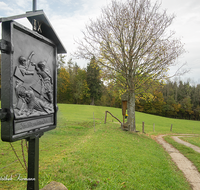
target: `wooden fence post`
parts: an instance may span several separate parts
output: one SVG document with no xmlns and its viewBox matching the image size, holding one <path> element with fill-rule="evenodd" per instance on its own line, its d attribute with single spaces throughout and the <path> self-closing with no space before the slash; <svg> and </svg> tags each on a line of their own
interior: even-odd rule
<svg viewBox="0 0 200 190">
<path fill-rule="evenodd" d="M 172 128 L 173 124 L 171 124 L 170 132 L 171 130 L 172 132 Z"/>
<path fill-rule="evenodd" d="M 105 117 L 104 124 L 106 124 L 107 115 L 107 111 L 105 111 Z"/>
<path fill-rule="evenodd" d="M 142 122 L 142 131 L 144 134 L 144 122 Z"/>
</svg>

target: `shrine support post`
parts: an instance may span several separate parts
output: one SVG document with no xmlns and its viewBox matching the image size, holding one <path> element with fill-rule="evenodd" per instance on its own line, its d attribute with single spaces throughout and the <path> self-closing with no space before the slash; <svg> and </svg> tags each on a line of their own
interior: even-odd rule
<svg viewBox="0 0 200 190">
<path fill-rule="evenodd" d="M 39 173 L 39 137 L 41 136 L 35 136 L 37 137 L 29 138 L 28 140 L 29 144 L 28 155 L 28 171 L 27 186 L 27 190 L 39 190 L 39 181 L 38 177 Z"/>
</svg>

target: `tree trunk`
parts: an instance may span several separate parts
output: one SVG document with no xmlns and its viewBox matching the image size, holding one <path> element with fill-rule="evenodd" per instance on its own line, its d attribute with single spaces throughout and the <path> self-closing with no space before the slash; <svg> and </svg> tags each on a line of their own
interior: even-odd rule
<svg viewBox="0 0 200 190">
<path fill-rule="evenodd" d="M 91 97 L 91 101 L 90 105 L 94 105 L 94 97 Z"/>
<path fill-rule="evenodd" d="M 130 120 L 129 121 L 130 115 L 130 98 L 128 94 L 127 107 L 127 112 L 128 116 L 127 120 L 128 124 Z"/>
<path fill-rule="evenodd" d="M 128 122 L 130 125 L 130 131 L 134 131 L 134 132 L 136 131 L 135 120 L 135 94 L 133 90 L 131 90 L 129 96 L 129 103 L 128 101 L 129 106 L 128 117 Z"/>
</svg>

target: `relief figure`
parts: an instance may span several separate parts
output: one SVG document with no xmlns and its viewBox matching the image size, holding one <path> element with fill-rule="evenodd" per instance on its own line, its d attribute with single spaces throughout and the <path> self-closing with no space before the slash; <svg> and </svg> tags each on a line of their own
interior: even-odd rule
<svg viewBox="0 0 200 190">
<path fill-rule="evenodd" d="M 34 54 L 34 52 L 31 52 L 31 53 L 28 58 L 27 60 L 24 56 L 20 56 L 19 59 L 19 66 L 18 67 L 21 72 L 21 73 L 23 76 L 26 75 L 34 75 L 34 72 L 33 71 L 29 71 L 28 69 L 31 61 L 31 59 Z"/>
<path fill-rule="evenodd" d="M 34 91 L 31 89 L 26 89 L 23 85 L 23 84 L 18 83 L 16 86 L 16 93 L 18 100 L 17 105 L 15 106 L 18 111 L 16 112 L 16 116 L 22 116 L 38 115 L 42 115 L 50 113 L 54 112 L 53 111 L 53 105 L 48 103 L 49 102 L 44 101 L 39 98 L 35 96 Z"/>
<path fill-rule="evenodd" d="M 15 118 L 23 118 L 29 116 L 36 116 L 49 114 L 54 112 L 53 101 L 53 82 L 50 70 L 48 68 L 46 61 L 41 61 L 37 63 L 30 61 L 35 53 L 32 51 L 27 59 L 23 56 L 19 56 L 18 60 L 19 62 L 15 70 L 13 75 L 15 78 L 15 89 L 14 108 Z"/>
<path fill-rule="evenodd" d="M 51 106 L 40 99 L 36 97 L 33 91 L 34 90 L 28 90 L 26 91 L 25 92 L 25 101 L 27 105 L 27 114 L 26 114 L 27 116 L 33 113 L 33 111 L 36 111 L 50 113 L 48 112 L 52 111 L 52 106 Z"/>
<path fill-rule="evenodd" d="M 39 77 L 40 77 L 42 89 L 41 87 L 41 96 L 45 97 L 44 96 L 44 94 L 46 94 L 48 98 L 48 101 L 51 103 L 53 103 L 52 88 L 52 78 L 50 72 L 46 67 L 46 62 L 44 61 L 39 62 L 38 64 L 32 63 L 33 66 L 35 66 L 35 70 L 36 70 Z"/>
</svg>

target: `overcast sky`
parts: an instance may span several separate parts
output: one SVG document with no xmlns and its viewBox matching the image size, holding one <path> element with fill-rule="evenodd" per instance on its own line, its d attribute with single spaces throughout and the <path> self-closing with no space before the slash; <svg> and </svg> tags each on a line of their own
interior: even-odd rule
<svg viewBox="0 0 200 190">
<path fill-rule="evenodd" d="M 70 57 L 70 53 L 75 52 L 75 46 L 74 39 L 81 38 L 81 30 L 84 30 L 85 24 L 88 22 L 89 18 L 94 18 L 99 16 L 101 12 L 101 8 L 111 2 L 111 0 L 37 0 L 37 10 L 43 10 L 48 18 L 57 34 L 65 47 L 67 51 L 67 61 Z M 180 64 L 187 63 L 185 68 L 190 69 L 189 73 L 181 77 L 180 79 L 186 81 L 189 77 L 192 83 L 200 84 L 200 0 L 162 0 L 162 9 L 166 9 L 169 14 L 175 13 L 176 17 L 173 23 L 170 27 L 170 29 L 176 31 L 176 37 L 181 39 L 183 44 L 184 42 L 186 53 L 176 61 Z M 0 17 L 6 17 L 21 14 L 23 14 L 27 11 L 32 11 L 32 0 L 0 0 Z M 80 60 L 76 60 L 79 66 L 86 67 L 88 61 Z M 30 28 L 30 25 L 26 19 L 16 21 Z M 176 68 L 170 68 L 170 75 L 174 74 Z M 156 0 L 151 0 L 154 2 Z"/>
</svg>

